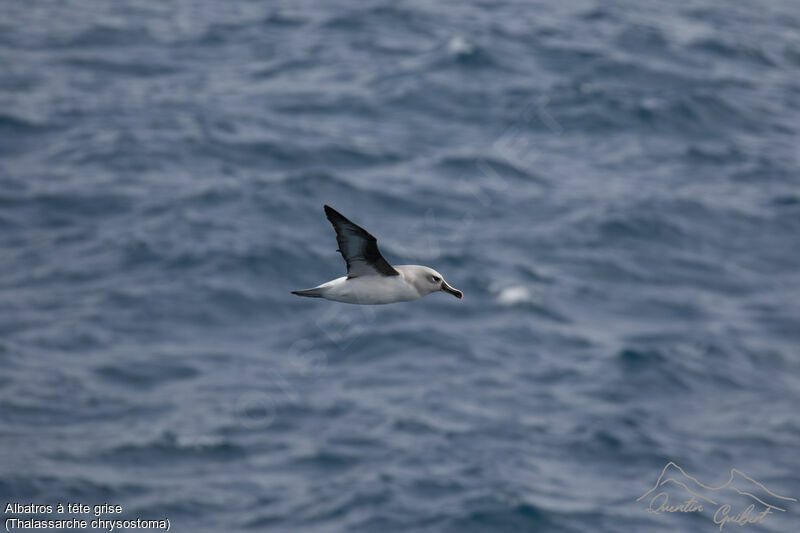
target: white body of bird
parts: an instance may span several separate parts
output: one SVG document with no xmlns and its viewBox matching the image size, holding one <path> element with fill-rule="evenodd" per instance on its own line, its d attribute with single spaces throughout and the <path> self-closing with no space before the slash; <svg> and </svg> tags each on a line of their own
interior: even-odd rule
<svg viewBox="0 0 800 533">
<path fill-rule="evenodd" d="M 441 291 L 441 281 L 434 282 L 431 278 L 437 277 L 441 280 L 441 276 L 435 271 L 427 267 L 416 265 L 399 265 L 394 267 L 401 275 L 389 277 L 368 276 L 352 278 L 341 277 L 304 291 L 298 291 L 302 296 L 320 297 L 330 300 L 346 303 L 366 305 L 375 305 L 416 300 L 433 292 Z"/>
</svg>

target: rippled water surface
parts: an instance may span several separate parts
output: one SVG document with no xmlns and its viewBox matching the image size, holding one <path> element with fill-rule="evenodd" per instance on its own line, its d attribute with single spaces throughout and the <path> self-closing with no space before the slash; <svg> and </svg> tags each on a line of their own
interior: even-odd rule
<svg viewBox="0 0 800 533">
<path fill-rule="evenodd" d="M 707 485 L 722 485 L 735 467 L 778 494 L 800 499 L 800 151 L 800 6 L 794 2 L 591 2 L 154 1 L 37 1 L 0 4 L 0 501 L 119 503 L 126 517 L 169 518 L 175 531 L 561 532 L 716 531 L 711 504 L 701 513 L 646 513 L 645 494 L 670 460 Z M 413 303 L 363 308 L 289 294 L 344 274 L 333 233 L 321 209 L 327 202 L 376 235 L 389 262 L 431 265 L 466 294 L 463 301 L 438 293 Z M 756 524 L 722 530 L 789 532 L 800 524 L 800 502 L 780 500 L 782 508 Z M 718 499 L 741 509 L 743 496 L 728 491 Z"/>
</svg>

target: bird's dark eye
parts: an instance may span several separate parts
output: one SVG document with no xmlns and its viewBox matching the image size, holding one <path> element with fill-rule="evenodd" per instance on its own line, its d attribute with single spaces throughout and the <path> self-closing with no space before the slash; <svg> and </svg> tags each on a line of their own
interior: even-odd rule
<svg viewBox="0 0 800 533">
<path fill-rule="evenodd" d="M 436 276 L 432 276 L 431 278 L 433 282 L 438 282 L 442 279 Z"/>
</svg>

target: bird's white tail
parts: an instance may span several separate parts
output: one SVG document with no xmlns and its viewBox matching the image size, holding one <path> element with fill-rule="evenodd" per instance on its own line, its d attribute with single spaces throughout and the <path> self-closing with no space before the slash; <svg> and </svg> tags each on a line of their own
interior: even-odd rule
<svg viewBox="0 0 800 533">
<path fill-rule="evenodd" d="M 319 298 L 323 297 L 320 290 L 318 286 L 317 288 L 306 289 L 304 290 L 292 291 L 292 294 L 305 297 Z"/>
</svg>

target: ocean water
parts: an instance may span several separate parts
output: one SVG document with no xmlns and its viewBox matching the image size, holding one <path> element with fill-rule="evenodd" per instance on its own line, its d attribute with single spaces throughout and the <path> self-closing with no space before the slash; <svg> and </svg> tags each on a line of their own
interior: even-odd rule
<svg viewBox="0 0 800 533">
<path fill-rule="evenodd" d="M 173 532 L 633 532 L 720 531 L 712 515 L 725 502 L 737 513 L 751 500 L 730 488 L 706 491 L 703 512 L 648 512 L 650 490 L 669 461 L 710 488 L 725 484 L 732 473 L 736 486 L 778 508 L 755 524 L 723 524 L 723 531 L 798 531 L 800 481 L 800 5 L 790 1 L 400 1 L 7 1 L 0 10 L 0 503 L 120 505 L 125 519 L 169 519 Z M 443 293 L 392 306 L 360 307 L 295 297 L 289 293 L 345 274 L 323 206 L 326 202 L 374 234 L 390 263 L 431 265 L 466 294 L 461 301 Z M 689 498 L 674 482 L 668 494 L 672 505 Z"/>
</svg>

